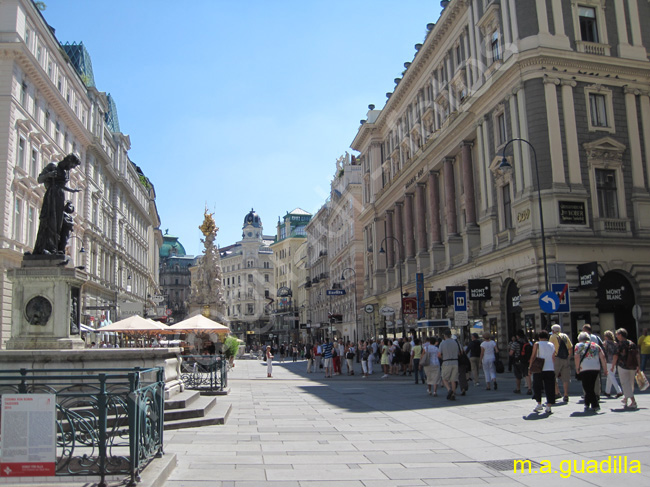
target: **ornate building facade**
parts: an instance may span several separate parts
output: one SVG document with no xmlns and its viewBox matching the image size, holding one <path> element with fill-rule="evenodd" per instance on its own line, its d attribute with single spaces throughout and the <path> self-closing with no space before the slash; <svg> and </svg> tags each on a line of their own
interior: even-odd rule
<svg viewBox="0 0 650 487">
<path fill-rule="evenodd" d="M 165 313 L 156 313 L 156 319 L 162 318 L 169 324 L 176 323 L 188 317 L 186 302 L 189 297 L 191 289 L 191 274 L 190 269 L 195 263 L 195 256 L 187 255 L 184 247 L 177 237 L 166 234 L 163 237 L 163 243 L 160 249 L 160 261 L 159 280 L 160 292 L 165 300 L 156 307 L 163 308 Z M 168 309 L 170 314 L 166 315 Z"/>
<path fill-rule="evenodd" d="M 650 36 L 642 27 L 650 22 L 650 4 L 645 1 L 586 0 L 582 1 L 539 0 L 528 2 L 484 0 L 451 0 L 436 23 L 428 24 L 425 41 L 415 46 L 416 51 L 381 111 L 371 107 L 353 142 L 363 169 L 363 210 L 359 219 L 364 231 L 364 303 L 402 309 L 401 290 L 415 296 L 417 274 L 421 272 L 426 291 L 444 290 L 456 285 L 469 291 L 469 322 L 479 321 L 505 343 L 518 327 L 533 331 L 548 327 L 549 316 L 540 311 L 539 296 L 555 283 L 570 293 L 570 302 L 561 303 L 564 313 L 550 316 L 574 335 L 582 323 L 592 323 L 597 331 L 625 326 L 633 339 L 638 330 L 632 312 L 636 304 L 647 310 L 650 303 L 650 71 L 648 56 Z M 452 316 L 444 302 L 442 310 L 427 310 L 427 317 Z M 479 279 L 488 280 L 486 291 L 472 294 L 472 285 Z M 409 328 L 415 327 L 416 316 L 408 317 Z M 648 325 L 648 317 L 642 317 L 639 327 Z M 502 164 L 503 153 L 510 168 Z"/>
<path fill-rule="evenodd" d="M 69 196 L 76 210 L 74 233 L 69 242 L 68 252 L 74 266 L 84 266 L 90 277 L 83 289 L 82 313 L 88 322 L 107 313 L 114 321 L 122 313 L 143 312 L 149 296 L 157 291 L 159 247 L 162 243 L 153 184 L 128 157 L 131 141 L 120 129 L 114 99 L 96 89 L 90 57 L 83 44 L 60 44 L 41 13 L 30 0 L 8 0 L 0 3 L 0 145 L 2 224 L 0 228 L 0 288 L 2 292 L 0 303 L 0 343 L 4 344 L 10 334 L 12 287 L 6 276 L 6 269 L 19 266 L 24 252 L 30 251 L 34 243 L 44 188 L 36 179 L 46 163 L 61 160 L 67 153 L 76 153 L 83 164 L 71 173 L 70 186 L 82 191 Z"/>
<path fill-rule="evenodd" d="M 266 341 L 266 335 L 270 329 L 270 305 L 273 301 L 275 294 L 273 255 L 270 245 L 273 241 L 273 236 L 264 236 L 262 220 L 257 213 L 252 209 L 244 218 L 242 229 L 242 240 L 232 245 L 220 249 L 226 304 L 232 333 L 251 344 Z"/>
<path fill-rule="evenodd" d="M 325 292 L 331 288 L 330 279 L 330 270 L 328 254 L 329 244 L 328 240 L 329 228 L 329 219 L 331 203 L 329 200 L 319 209 L 306 226 L 307 246 L 306 256 L 308 272 L 304 285 L 307 290 L 305 308 L 300 308 L 303 312 L 301 321 L 305 323 L 306 337 L 310 339 L 321 339 L 330 334 L 332 316 L 331 301 Z"/>
</svg>

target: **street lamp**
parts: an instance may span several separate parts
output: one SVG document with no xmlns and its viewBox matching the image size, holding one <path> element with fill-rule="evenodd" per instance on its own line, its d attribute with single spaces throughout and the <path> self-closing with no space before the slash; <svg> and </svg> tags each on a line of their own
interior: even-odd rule
<svg viewBox="0 0 650 487">
<path fill-rule="evenodd" d="M 345 272 L 349 270 L 353 272 L 354 278 L 354 306 L 355 328 L 355 336 L 354 341 L 357 342 L 359 338 L 358 335 L 358 315 L 357 300 L 356 277 L 356 271 L 352 268 L 345 268 L 342 272 L 340 280 L 342 281 L 345 280 Z"/>
<path fill-rule="evenodd" d="M 398 273 L 400 289 L 400 318 L 402 322 L 403 336 L 406 337 L 406 329 L 404 320 L 403 309 L 403 288 L 402 279 L 401 262 L 398 266 Z M 381 241 L 379 254 L 386 254 L 386 268 L 388 268 L 388 256 L 386 252 L 383 247 L 383 243 L 388 239 L 395 240 L 399 254 L 398 254 L 401 261 L 403 254 L 400 241 L 396 237 L 392 236 L 387 236 Z"/>
<path fill-rule="evenodd" d="M 504 170 L 512 170 L 513 168 L 506 158 L 506 149 L 513 141 L 518 141 L 526 143 L 532 150 L 534 157 L 537 190 L 538 194 L 538 199 L 540 219 L 541 233 L 543 259 L 545 286 L 545 291 L 549 291 L 547 260 L 544 225 L 540 182 L 539 177 L 539 170 L 536 152 L 532 144 L 527 140 L 520 138 L 514 138 L 507 142 L 503 148 L 502 159 L 499 169 Z"/>
</svg>

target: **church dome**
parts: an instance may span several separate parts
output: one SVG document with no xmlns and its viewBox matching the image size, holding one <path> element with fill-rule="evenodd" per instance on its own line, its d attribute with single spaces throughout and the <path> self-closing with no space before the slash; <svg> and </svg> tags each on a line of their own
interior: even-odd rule
<svg viewBox="0 0 650 487">
<path fill-rule="evenodd" d="M 243 225 L 244 227 L 248 226 L 252 226 L 256 228 L 261 228 L 262 225 L 261 220 L 258 214 L 252 209 L 251 210 L 251 211 L 245 216 Z"/>
<path fill-rule="evenodd" d="M 176 237 L 169 235 L 163 235 L 163 243 L 160 249 L 160 254 L 159 254 L 161 258 L 166 258 L 171 256 L 175 256 L 179 257 L 186 256 L 186 252 L 182 244 L 178 241 L 178 237 Z"/>
</svg>

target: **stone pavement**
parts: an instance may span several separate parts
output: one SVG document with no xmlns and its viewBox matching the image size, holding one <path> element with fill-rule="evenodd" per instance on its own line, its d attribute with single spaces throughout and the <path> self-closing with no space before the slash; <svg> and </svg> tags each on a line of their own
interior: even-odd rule
<svg viewBox="0 0 650 487">
<path fill-rule="evenodd" d="M 340 376 L 325 380 L 322 373 L 305 374 L 306 361 L 274 363 L 272 379 L 266 378 L 266 365 L 256 360 L 241 360 L 229 375 L 230 395 L 219 400 L 233 401 L 233 410 L 226 425 L 165 432 L 166 453 L 177 455 L 177 465 L 163 485 L 171 487 L 386 487 L 441 485 L 505 485 L 548 486 L 556 482 L 579 486 L 650 486 L 650 394 L 638 394 L 639 411 L 625 411 L 617 399 L 604 400 L 600 414 L 585 414 L 579 401 L 580 383 L 572 384 L 576 391 L 568 404 L 555 407 L 552 415 L 531 413 L 535 403 L 526 395 L 513 395 L 514 379 L 511 373 L 499 374 L 499 391 L 489 391 L 472 385 L 468 395 L 453 402 L 446 400 L 444 391 L 436 398 L 427 395 L 425 386 L 413 385 L 413 377 L 391 377 L 382 381 L 377 370 L 371 378 Z M 584 464 L 586 468 L 609 458 L 618 461 L 618 455 L 627 458 L 628 468 L 638 462 L 642 473 L 576 473 Z M 531 459 L 533 471 L 549 462 L 556 473 L 513 473 L 513 459 Z"/>
</svg>

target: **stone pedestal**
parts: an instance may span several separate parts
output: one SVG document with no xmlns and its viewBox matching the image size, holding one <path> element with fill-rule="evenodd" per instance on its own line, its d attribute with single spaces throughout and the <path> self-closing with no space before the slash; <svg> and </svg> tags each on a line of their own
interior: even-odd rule
<svg viewBox="0 0 650 487">
<path fill-rule="evenodd" d="M 13 284 L 11 336 L 7 343 L 7 350 L 67 350 L 84 348 L 84 343 L 79 336 L 81 287 L 87 280 L 87 274 L 79 269 L 67 267 L 67 256 L 25 256 L 21 268 L 8 270 L 8 278 Z"/>
</svg>

